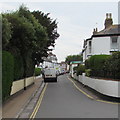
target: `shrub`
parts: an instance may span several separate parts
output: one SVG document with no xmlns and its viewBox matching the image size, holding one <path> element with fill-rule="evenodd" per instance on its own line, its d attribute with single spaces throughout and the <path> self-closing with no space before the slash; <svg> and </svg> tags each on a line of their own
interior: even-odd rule
<svg viewBox="0 0 120 120">
<path fill-rule="evenodd" d="M 10 95 L 12 84 L 14 77 L 14 58 L 11 53 L 7 52 L 8 51 L 3 51 L 2 54 L 2 95 L 3 103 Z"/>
<path fill-rule="evenodd" d="M 77 66 L 73 68 L 74 73 L 77 73 L 78 66 Z"/>
<path fill-rule="evenodd" d="M 35 76 L 37 76 L 41 74 L 41 68 L 35 68 L 35 72 L 34 70 Z"/>
<path fill-rule="evenodd" d="M 106 76 L 109 77 L 117 79 L 120 79 L 120 52 L 116 52 L 112 54 L 113 55 L 109 57 L 105 62 L 105 66 Z"/>
<path fill-rule="evenodd" d="M 83 75 L 81 74 L 85 72 L 85 66 L 81 64 L 77 67 L 77 76 L 79 75 Z"/>
<path fill-rule="evenodd" d="M 85 75 L 89 77 L 91 76 L 91 69 L 86 69 L 85 71 Z"/>
<path fill-rule="evenodd" d="M 104 64 L 106 60 L 110 55 L 95 55 L 91 56 L 85 63 L 85 66 L 89 69 L 91 69 L 91 76 L 96 76 L 103 77 L 105 75 L 104 71 L 105 67 Z"/>
</svg>

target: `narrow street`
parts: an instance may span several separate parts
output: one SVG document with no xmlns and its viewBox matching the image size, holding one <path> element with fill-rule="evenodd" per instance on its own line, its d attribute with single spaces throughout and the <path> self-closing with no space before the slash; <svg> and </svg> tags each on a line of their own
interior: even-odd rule
<svg viewBox="0 0 120 120">
<path fill-rule="evenodd" d="M 98 101 L 93 100 L 89 98 L 82 93 L 78 90 L 76 88 L 73 84 L 68 78 L 68 75 L 63 75 L 58 77 L 58 82 L 56 83 L 48 83 L 47 87 L 40 106 L 34 117 L 37 118 L 117 118 L 118 116 L 118 105 L 116 104 L 103 103 Z"/>
</svg>

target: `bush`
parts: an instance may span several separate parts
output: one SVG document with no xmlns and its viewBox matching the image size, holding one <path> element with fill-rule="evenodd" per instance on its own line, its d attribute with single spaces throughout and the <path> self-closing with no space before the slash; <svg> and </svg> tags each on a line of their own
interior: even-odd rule
<svg viewBox="0 0 120 120">
<path fill-rule="evenodd" d="M 109 77 L 116 79 L 120 79 L 120 52 L 116 52 L 112 54 L 113 55 L 109 57 L 105 62 L 105 66 L 106 76 Z"/>
<path fill-rule="evenodd" d="M 77 76 L 79 75 L 83 75 L 81 74 L 85 72 L 85 66 L 81 64 L 77 67 Z"/>
<path fill-rule="evenodd" d="M 85 75 L 89 77 L 91 76 L 91 69 L 86 69 L 85 71 Z"/>
<path fill-rule="evenodd" d="M 106 60 L 110 55 L 94 55 L 90 57 L 85 63 L 85 65 L 87 69 L 91 69 L 91 76 L 97 76 L 102 77 L 106 74 L 104 73 L 105 65 L 104 64 Z"/>
<path fill-rule="evenodd" d="M 35 76 L 37 76 L 41 74 L 41 68 L 35 68 L 35 72 L 34 70 Z"/>
<path fill-rule="evenodd" d="M 77 73 L 78 66 L 77 66 L 73 68 L 74 73 Z"/>
<path fill-rule="evenodd" d="M 11 53 L 7 52 L 8 51 L 3 51 L 2 54 L 2 97 L 3 103 L 10 95 L 12 84 L 14 77 L 14 58 Z"/>
</svg>

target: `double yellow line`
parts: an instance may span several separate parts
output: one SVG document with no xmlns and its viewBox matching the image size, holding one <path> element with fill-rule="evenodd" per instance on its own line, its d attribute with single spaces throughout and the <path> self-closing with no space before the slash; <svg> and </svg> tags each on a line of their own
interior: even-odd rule
<svg viewBox="0 0 120 120">
<path fill-rule="evenodd" d="M 47 87 L 48 83 L 46 83 L 44 88 L 41 94 L 35 107 L 31 115 L 29 120 L 33 120 L 35 117 L 39 109 L 44 95 Z"/>
<path fill-rule="evenodd" d="M 76 85 L 74 81 L 67 76 L 67 77 L 73 84 L 78 90 L 89 98 L 94 100 L 97 101 L 106 103 L 115 104 L 120 104 L 120 103 L 112 102 L 102 100 L 98 99 L 94 99 L 92 96 L 85 92 Z"/>
</svg>

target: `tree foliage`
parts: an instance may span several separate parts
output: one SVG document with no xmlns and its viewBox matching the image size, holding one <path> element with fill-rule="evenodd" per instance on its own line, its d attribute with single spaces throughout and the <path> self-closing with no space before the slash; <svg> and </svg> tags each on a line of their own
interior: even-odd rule
<svg viewBox="0 0 120 120">
<path fill-rule="evenodd" d="M 47 55 L 47 51 L 49 50 L 49 46 L 53 46 L 54 42 L 55 44 L 55 38 L 56 40 L 59 35 L 56 31 L 57 31 L 57 25 L 56 21 L 52 21 L 52 19 L 47 17 L 43 12 L 41 15 L 41 17 L 45 19 L 38 20 L 30 11 L 28 11 L 30 10 L 23 5 L 21 6 L 20 6 L 18 10 L 14 12 L 9 13 L 5 13 L 1 14 L 2 16 L 2 42 L 3 50 L 5 50 L 4 56 L 3 54 L 3 77 L 4 75 L 3 81 L 4 87 L 6 91 L 4 95 L 5 99 L 10 95 L 11 85 L 12 81 L 15 80 L 28 77 L 33 76 L 34 72 L 34 68 L 36 63 L 42 61 L 42 57 L 46 57 Z M 8 85 L 9 89 L 7 91 L 7 87 Z M 10 58 L 12 60 L 9 60 L 9 56 Z M 8 67 L 13 67 L 8 69 Z M 12 57 L 9 55 L 13 55 Z M 11 66 L 13 65 L 14 67 Z M 10 80 L 11 82 L 8 81 Z M 42 15 L 43 13 L 43 17 Z M 11 61 L 11 65 L 10 63 Z"/>
<path fill-rule="evenodd" d="M 44 26 L 44 29 L 45 27 L 48 34 L 49 41 L 47 43 L 47 47 L 52 46 L 54 46 L 55 41 L 59 36 L 59 34 L 57 32 L 57 24 L 56 20 L 54 20 L 49 17 L 50 13 L 45 14 L 41 11 L 33 11 L 32 13 L 41 25 Z"/>
<path fill-rule="evenodd" d="M 38 51 L 34 53 L 34 57 L 36 58 L 36 63 L 38 62 L 42 62 L 43 60 L 41 59 L 43 55 L 44 56 L 47 57 L 48 54 L 47 51 L 51 51 L 52 50 L 48 48 L 51 46 L 55 47 L 53 46 L 55 46 L 55 41 L 59 36 L 58 32 L 57 31 L 57 24 L 56 20 L 54 20 L 49 17 L 50 13 L 48 13 L 46 14 L 41 11 L 33 11 L 32 13 L 34 16 L 42 26 L 43 26 L 47 33 L 48 37 L 48 38 L 47 42 L 45 42 L 42 44 L 41 45 L 45 47 L 41 49 L 43 50 L 42 51 Z"/>
<path fill-rule="evenodd" d="M 53 46 L 53 44 L 59 35 L 57 32 L 57 25 L 56 21 L 52 21 L 52 19 L 45 14 L 41 12 L 40 13 L 41 18 L 39 19 L 36 18 L 36 15 L 33 14 L 34 12 L 33 13 L 29 11 L 30 10 L 23 5 L 22 5 L 17 11 L 9 13 L 6 13 L 2 14 L 3 18 L 3 50 L 6 50 L 12 53 L 14 56 L 19 55 L 22 57 L 24 69 L 24 73 L 24 77 L 28 76 L 26 72 L 25 71 L 30 71 L 29 68 L 30 65 L 32 70 L 33 68 L 33 67 L 37 62 L 41 62 L 42 61 L 42 57 L 46 57 L 47 55 L 47 51 L 49 50 L 49 46 Z M 33 69 L 32 71 L 34 71 Z M 31 63 L 28 63 L 29 62 Z"/>
<path fill-rule="evenodd" d="M 4 50 L 5 48 L 9 42 L 9 41 L 11 38 L 12 31 L 11 30 L 11 25 L 5 17 L 3 15 L 2 22 L 2 40 L 3 46 L 2 46 Z"/>
<path fill-rule="evenodd" d="M 70 55 L 68 56 L 67 56 L 65 61 L 66 61 L 69 65 L 71 61 L 82 61 L 82 56 L 80 55 Z"/>
</svg>

